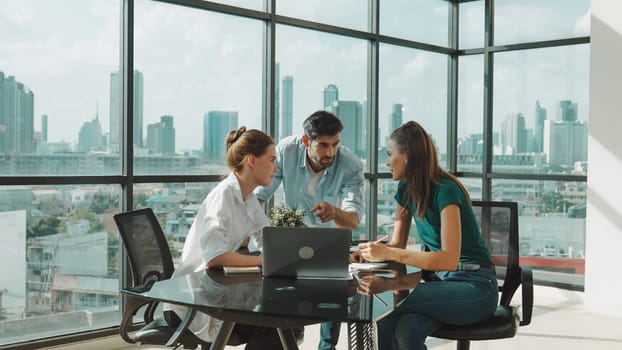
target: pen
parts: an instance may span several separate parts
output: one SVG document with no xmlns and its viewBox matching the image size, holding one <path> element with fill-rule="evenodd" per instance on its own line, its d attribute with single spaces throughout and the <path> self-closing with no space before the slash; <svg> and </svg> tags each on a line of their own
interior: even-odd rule
<svg viewBox="0 0 622 350">
<path fill-rule="evenodd" d="M 384 240 L 390 237 L 388 236 L 390 235 L 386 234 L 376 240 L 375 243 L 379 243 Z"/>
<path fill-rule="evenodd" d="M 377 295 L 376 294 L 372 294 L 374 298 L 375 297 L 378 300 L 384 305 L 388 307 L 388 304 Z M 359 285 L 361 284 L 361 280 L 359 275 L 358 277 L 358 273 L 352 273 L 352 274 L 356 280 Z"/>
</svg>

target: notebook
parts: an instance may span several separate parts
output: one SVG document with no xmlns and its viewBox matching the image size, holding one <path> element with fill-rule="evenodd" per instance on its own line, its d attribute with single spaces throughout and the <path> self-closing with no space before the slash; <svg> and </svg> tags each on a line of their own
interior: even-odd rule
<svg viewBox="0 0 622 350">
<path fill-rule="evenodd" d="M 322 279 L 332 278 L 351 279 L 351 275 L 348 270 L 349 258 L 349 250 L 351 239 L 351 230 L 342 228 L 296 227 L 264 227 L 262 231 L 263 237 L 263 252 L 262 257 L 263 263 L 262 272 L 265 277 L 321 278 Z"/>
</svg>

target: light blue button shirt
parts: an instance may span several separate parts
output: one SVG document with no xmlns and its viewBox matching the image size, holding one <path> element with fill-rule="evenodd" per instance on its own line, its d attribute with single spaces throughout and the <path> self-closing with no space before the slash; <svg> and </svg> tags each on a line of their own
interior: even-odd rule
<svg viewBox="0 0 622 350">
<path fill-rule="evenodd" d="M 346 211 L 356 212 L 360 223 L 363 219 L 364 211 L 363 193 L 364 189 L 363 166 L 360 160 L 346 147 L 340 146 L 336 156 L 331 166 L 325 169 L 313 195 L 306 192 L 310 178 L 309 170 L 306 164 L 306 148 L 300 135 L 283 138 L 276 147 L 276 158 L 278 170 L 273 179 L 271 186 L 267 187 L 258 187 L 255 191 L 257 198 L 265 201 L 269 200 L 281 183 L 283 184 L 284 199 L 288 207 L 305 211 L 307 217 L 305 221 L 314 226 L 335 227 L 333 220 L 323 224 L 314 214 L 310 213 L 310 209 L 320 202 L 325 201 Z"/>
</svg>

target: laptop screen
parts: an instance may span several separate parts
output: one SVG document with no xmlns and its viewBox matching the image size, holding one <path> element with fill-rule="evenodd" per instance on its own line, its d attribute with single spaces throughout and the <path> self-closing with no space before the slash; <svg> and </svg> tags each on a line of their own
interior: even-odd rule
<svg viewBox="0 0 622 350">
<path fill-rule="evenodd" d="M 351 278 L 348 270 L 349 256 L 349 250 L 351 239 L 351 230 L 342 228 L 292 227 L 264 227 L 262 231 L 263 237 L 263 252 L 262 256 L 263 264 L 262 271 L 264 276 L 306 278 Z"/>
</svg>

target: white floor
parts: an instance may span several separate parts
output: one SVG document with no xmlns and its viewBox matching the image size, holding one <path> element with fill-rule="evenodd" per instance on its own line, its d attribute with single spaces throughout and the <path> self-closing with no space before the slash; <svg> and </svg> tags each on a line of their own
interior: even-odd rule
<svg viewBox="0 0 622 350">
<path fill-rule="evenodd" d="M 618 318 L 604 316 L 587 313 L 583 307 L 583 294 L 579 292 L 574 292 L 544 287 L 535 287 L 535 299 L 534 316 L 531 325 L 520 328 L 517 337 L 510 339 L 480 342 L 472 342 L 471 349 L 476 350 L 485 350 L 489 349 L 502 350 L 518 349 L 523 350 L 555 349 L 574 350 L 622 350 L 622 315 Z M 150 346 L 134 346 L 125 344 L 118 336 L 107 339 L 57 348 L 61 350 L 75 350 L 87 348 L 94 350 L 104 349 L 129 350 L 154 350 L 163 348 Z M 305 342 L 300 346 L 300 350 L 312 350 L 317 349 L 319 330 L 319 325 L 305 327 Z M 455 343 L 431 338 L 428 342 L 428 349 L 445 350 L 455 349 Z M 341 329 L 342 339 L 338 346 L 339 350 L 348 349 L 345 326 Z M 242 350 L 243 346 L 226 348 Z M 520 300 L 517 295 L 514 300 Z"/>
</svg>

